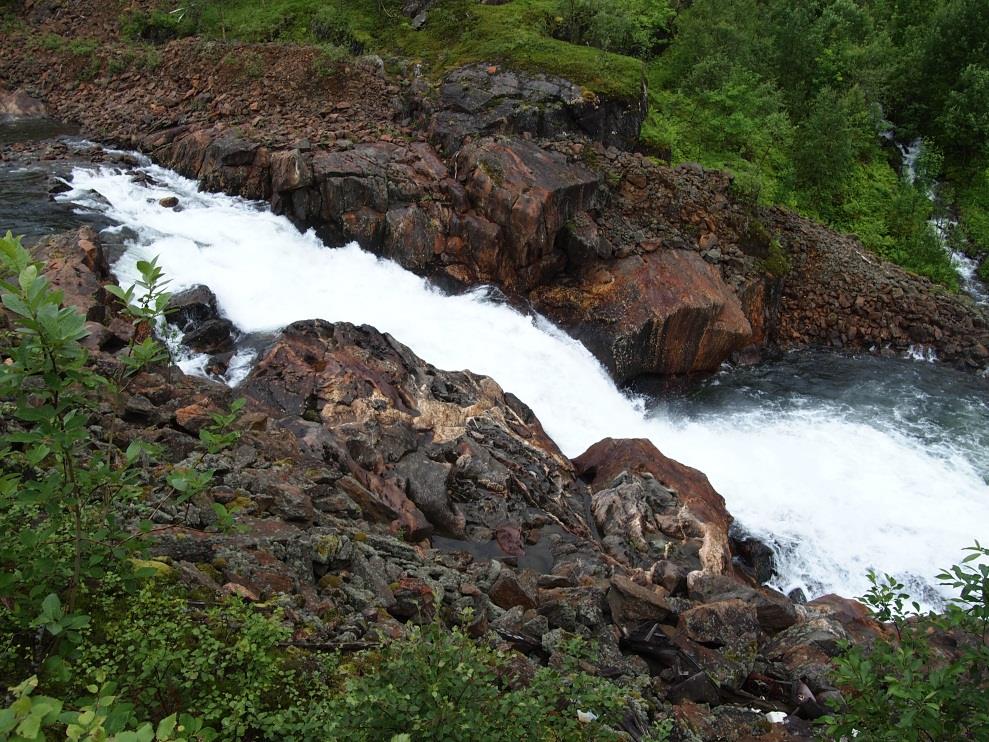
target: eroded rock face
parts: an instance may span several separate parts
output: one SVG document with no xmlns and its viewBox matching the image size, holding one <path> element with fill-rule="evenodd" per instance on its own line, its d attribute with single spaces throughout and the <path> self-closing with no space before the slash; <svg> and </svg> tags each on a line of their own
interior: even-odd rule
<svg viewBox="0 0 989 742">
<path fill-rule="evenodd" d="M 604 544 L 614 555 L 626 555 L 632 564 L 644 566 L 651 564 L 659 580 L 663 580 L 664 560 L 680 558 L 711 574 L 723 575 L 732 572 L 728 533 L 732 520 L 723 499 L 712 487 L 704 474 L 664 456 L 650 441 L 642 439 L 619 440 L 607 438 L 594 445 L 574 460 L 577 474 L 591 486 L 594 515 L 605 537 Z"/>
<path fill-rule="evenodd" d="M 501 238 L 499 254 L 491 256 L 493 278 L 511 290 L 523 293 L 559 273 L 565 265 L 566 257 L 556 246 L 557 235 L 566 223 L 592 204 L 600 182 L 599 175 L 558 155 L 526 142 L 504 142 L 487 140 L 463 148 L 457 158 L 458 170 L 466 175 L 465 185 L 467 196 L 477 213 L 500 228 Z"/>
<path fill-rule="evenodd" d="M 719 271 L 694 252 L 682 250 L 663 250 L 595 266 L 575 277 L 537 289 L 531 296 L 536 307 L 569 330 L 597 356 L 620 383 L 645 373 L 676 374 L 715 370 L 725 359 L 751 342 L 753 331 L 736 294 L 723 281 Z"/>
<path fill-rule="evenodd" d="M 55 236 L 42 241 L 32 249 L 33 258 L 47 265 L 46 275 L 53 286 L 62 292 L 65 305 L 73 307 L 89 321 L 102 322 L 110 317 L 106 304 L 108 297 L 102 288 L 103 284 L 109 277 L 109 265 L 102 245 L 95 230 L 87 227 L 74 232 Z"/>
<path fill-rule="evenodd" d="M 536 137 L 553 138 L 575 133 L 580 133 L 604 144 L 630 148 L 636 144 L 646 111 L 645 89 L 638 101 L 628 102 L 600 97 L 564 79 L 548 75 L 519 73 L 479 63 L 453 71 L 441 83 L 434 106 L 438 109 L 429 118 L 428 129 L 430 137 L 446 154 L 453 154 L 467 137 L 499 133 L 528 134 Z"/>
<path fill-rule="evenodd" d="M 369 517 L 390 519 L 414 541 L 434 533 L 457 539 L 510 544 L 504 529 L 539 529 L 526 508 L 530 503 L 552 515 L 563 528 L 586 535 L 573 469 L 527 408 L 490 379 L 465 372 L 442 372 L 418 359 L 407 347 L 369 327 L 309 321 L 294 323 L 284 331 L 243 384 L 244 393 L 286 419 L 310 453 L 334 465 L 349 482 L 344 486 Z"/>
</svg>

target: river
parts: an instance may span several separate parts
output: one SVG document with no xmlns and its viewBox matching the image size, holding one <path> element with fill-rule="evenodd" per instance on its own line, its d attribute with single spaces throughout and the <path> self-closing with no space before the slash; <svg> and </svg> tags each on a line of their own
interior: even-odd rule
<svg viewBox="0 0 989 742">
<path fill-rule="evenodd" d="M 119 168 L 77 167 L 70 176 L 72 190 L 58 196 L 54 208 L 73 207 L 79 220 L 104 223 L 125 249 L 113 268 L 122 284 L 135 280 L 135 261 L 157 255 L 175 290 L 201 283 L 213 288 L 223 312 L 244 334 L 244 350 L 230 383 L 243 377 L 262 338 L 295 320 L 313 318 L 369 324 L 391 334 L 435 366 L 487 374 L 528 403 L 564 452 L 574 457 L 602 437 L 646 437 L 670 456 L 706 472 L 743 529 L 774 546 L 778 562 L 777 587 L 787 591 L 800 586 L 810 596 L 833 592 L 854 597 L 867 589 L 866 569 L 896 574 L 926 605 L 937 606 L 944 596 L 935 574 L 961 557 L 961 548 L 989 534 L 989 381 L 920 359 L 840 356 L 821 352 L 794 352 L 755 367 L 729 370 L 661 392 L 644 383 L 635 393 L 620 389 L 584 347 L 540 316 L 519 313 L 486 288 L 451 296 L 392 262 L 379 259 L 354 244 L 330 248 L 256 202 L 198 192 L 195 182 L 145 163 L 154 185 L 140 185 Z M 174 195 L 180 199 L 179 211 L 158 206 L 158 199 Z M 198 358 L 185 356 L 188 370 L 201 368 Z"/>
</svg>

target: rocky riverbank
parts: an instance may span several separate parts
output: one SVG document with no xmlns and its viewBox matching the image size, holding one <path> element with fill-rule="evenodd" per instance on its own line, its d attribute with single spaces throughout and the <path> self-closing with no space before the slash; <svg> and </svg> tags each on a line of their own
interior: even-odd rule
<svg viewBox="0 0 989 742">
<path fill-rule="evenodd" d="M 108 30 L 108 43 L 81 72 L 73 52 L 32 45 L 29 34 L 0 51 L 0 80 L 10 90 L 27 91 L 46 103 L 51 115 L 79 123 L 87 136 L 143 151 L 208 188 L 268 201 L 302 227 L 314 227 L 329 243 L 352 240 L 423 275 L 460 285 L 495 283 L 515 301 L 528 302 L 584 342 L 621 382 L 642 374 L 674 374 L 713 370 L 726 360 L 752 360 L 766 347 L 811 345 L 892 352 L 922 346 L 955 365 L 978 369 L 989 364 L 989 325 L 982 309 L 868 253 L 857 242 L 783 210 L 758 207 L 736 194 L 727 175 L 688 165 L 670 169 L 626 148 L 642 121 L 642 104 L 602 100 L 561 79 L 519 74 L 490 65 L 471 66 L 432 82 L 403 67 L 387 72 L 377 57 L 328 62 L 317 49 L 296 46 L 227 44 L 188 39 L 162 45 L 157 65 L 114 61 L 123 53 Z M 65 12 L 38 7 L 30 17 L 32 33 L 66 29 Z M 99 15 L 82 4 L 72 13 Z"/>
<path fill-rule="evenodd" d="M 167 462 L 215 469 L 214 486 L 187 506 L 158 510 L 155 555 L 181 580 L 204 597 L 232 593 L 249 600 L 283 604 L 302 645 L 356 649 L 402 635 L 408 625 L 440 619 L 453 624 L 469 614 L 472 635 L 517 651 L 523 664 L 553 663 L 562 641 L 573 634 L 594 640 L 598 649 L 589 669 L 639 691 L 653 713 L 673 713 L 680 727 L 707 739 L 799 739 L 811 736 L 809 722 L 837 692 L 828 682 L 828 664 L 843 639 L 867 640 L 882 630 L 858 604 L 832 595 L 799 604 L 750 578 L 754 565 L 733 552 L 730 513 L 703 474 L 667 458 L 648 441 L 606 439 L 572 461 L 563 456 L 528 408 L 489 377 L 436 370 L 394 339 L 366 326 L 304 320 L 288 327 L 275 338 L 237 392 L 249 401 L 237 425 L 245 434 L 234 450 L 197 460 L 198 431 L 234 394 L 225 386 L 165 369 L 136 376 L 120 399 L 107 402 L 93 432 L 124 446 L 136 439 L 159 443 Z M 120 363 L 114 355 L 133 331 L 99 287 L 109 279 L 104 250 L 94 230 L 84 230 L 41 242 L 34 250 L 52 281 L 88 319 L 94 364 L 109 373 Z M 186 297 L 175 320 L 200 325 L 213 321 L 207 291 L 198 290 L 199 301 Z M 213 502 L 223 504 L 241 528 L 236 532 L 217 532 Z M 781 710 L 787 721 L 772 725 L 764 714 Z"/>
<path fill-rule="evenodd" d="M 558 662 L 562 642 L 572 634 L 595 640 L 597 653 L 587 669 L 641 693 L 649 714 L 674 714 L 681 738 L 786 740 L 811 737 L 811 723 L 838 694 L 829 681 L 829 663 L 844 639 L 867 642 L 884 631 L 858 603 L 831 595 L 807 603 L 760 585 L 769 575 L 757 545 L 731 541 L 731 516 L 704 474 L 667 458 L 648 441 L 605 439 L 571 461 L 560 452 L 529 408 L 487 376 L 439 370 L 375 328 L 307 319 L 283 329 L 237 392 L 248 400 L 236 449 L 203 458 L 193 454 L 199 431 L 233 396 L 228 387 L 165 368 L 137 375 L 122 398 L 105 404 L 93 433 L 122 445 L 138 438 L 162 444 L 167 462 L 215 469 L 214 485 L 186 508 L 158 510 L 155 556 L 188 587 L 207 597 L 229 594 L 282 605 L 300 646 L 352 650 L 402 635 L 411 623 L 468 621 L 471 635 L 518 652 L 521 666 Z M 372 58 L 327 61 L 317 49 L 181 40 L 159 47 L 159 61 L 128 60 L 109 25 L 94 67 L 70 50 L 31 43 L 39 32 L 75 33 L 72 19 L 87 21 L 85 2 L 68 9 L 56 2 L 31 4 L 27 22 L 0 51 L 4 113 L 48 114 L 78 123 L 91 138 L 142 151 L 211 189 L 258 199 L 334 243 L 348 240 L 449 285 L 496 284 L 514 302 L 530 304 L 579 338 L 618 379 L 713 370 L 726 360 L 752 361 L 767 347 L 813 345 L 901 352 L 921 344 L 955 365 L 978 370 L 989 364 L 989 324 L 981 309 L 866 253 L 858 243 L 781 209 L 762 208 L 738 196 L 728 175 L 689 165 L 666 167 L 627 149 L 642 119 L 638 102 L 619 106 L 561 80 L 479 65 L 431 82 Z M 51 279 L 88 319 L 94 363 L 111 372 L 132 330 L 100 287 L 110 278 L 99 235 L 87 230 L 43 241 L 35 248 Z M 184 332 L 196 332 L 221 321 L 205 287 L 186 300 Z M 62 150 L 12 146 L 3 158 L 60 157 Z M 219 532 L 213 502 L 232 512 L 240 532 Z M 766 718 L 774 710 L 786 716 L 779 725 Z"/>
</svg>

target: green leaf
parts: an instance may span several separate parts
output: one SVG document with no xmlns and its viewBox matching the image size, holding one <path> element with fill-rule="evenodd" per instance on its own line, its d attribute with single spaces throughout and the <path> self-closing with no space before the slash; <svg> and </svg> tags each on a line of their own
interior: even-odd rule
<svg viewBox="0 0 989 742">
<path fill-rule="evenodd" d="M 50 447 L 42 444 L 33 447 L 26 452 L 26 459 L 31 466 L 35 466 L 47 457 L 51 451 Z"/>
<path fill-rule="evenodd" d="M 51 593 L 44 598 L 42 605 L 43 617 L 50 619 L 56 619 L 61 618 L 63 614 L 61 608 L 61 604 L 58 595 Z"/>
<path fill-rule="evenodd" d="M 41 727 L 41 717 L 32 714 L 27 716 L 17 727 L 17 734 L 28 740 L 38 740 Z"/>
<path fill-rule="evenodd" d="M 156 734 L 159 740 L 166 740 L 170 738 L 177 724 L 177 714 L 173 714 L 161 720 L 158 726 Z"/>
<path fill-rule="evenodd" d="M 23 317 L 31 317 L 33 314 L 27 305 L 18 297 L 13 294 L 6 293 L 2 297 L 2 303 L 10 310 L 16 314 Z"/>
</svg>

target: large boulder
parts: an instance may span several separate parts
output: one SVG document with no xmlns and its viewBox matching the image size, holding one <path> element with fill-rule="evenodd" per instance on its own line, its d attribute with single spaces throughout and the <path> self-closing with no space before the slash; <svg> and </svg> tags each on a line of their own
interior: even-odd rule
<svg viewBox="0 0 989 742">
<path fill-rule="evenodd" d="M 604 536 L 604 545 L 617 557 L 624 553 L 634 566 L 654 565 L 654 578 L 665 560 L 679 560 L 689 570 L 700 569 L 712 574 L 728 574 L 732 571 L 728 532 L 732 521 L 722 496 L 715 491 L 703 473 L 666 457 L 647 439 L 606 439 L 595 444 L 573 461 L 578 475 L 591 486 L 593 513 Z"/>
<path fill-rule="evenodd" d="M 77 231 L 56 235 L 40 242 L 32 248 L 32 257 L 46 265 L 45 274 L 52 286 L 62 292 L 64 304 L 75 309 L 89 321 L 104 322 L 111 315 L 106 302 L 108 296 L 102 287 L 110 278 L 108 262 L 102 245 L 95 230 L 88 226 Z"/>
<path fill-rule="evenodd" d="M 305 449 L 343 472 L 347 493 L 360 505 L 369 519 L 391 521 L 415 541 L 436 532 L 466 545 L 477 542 L 497 547 L 502 555 L 518 557 L 526 552 L 521 534 L 534 541 L 548 520 L 556 520 L 566 533 L 588 534 L 572 466 L 550 439 L 527 407 L 488 378 L 465 372 L 443 372 L 418 359 L 407 347 L 369 327 L 304 320 L 287 327 L 241 387 L 245 394 L 281 418 L 301 438 Z"/>
<path fill-rule="evenodd" d="M 461 68 L 450 73 L 439 86 L 435 101 L 426 104 L 437 109 L 430 119 L 428 131 L 432 140 L 447 154 L 458 150 L 466 137 L 502 133 L 529 134 L 537 137 L 554 138 L 575 134 L 583 134 L 606 145 L 630 148 L 636 146 L 646 110 L 645 90 L 634 100 L 622 100 L 597 95 L 567 80 L 549 75 L 523 73 L 480 64 Z"/>
<path fill-rule="evenodd" d="M 752 337 L 752 329 L 736 294 L 722 279 L 719 270 L 690 250 L 660 250 L 589 267 L 575 276 L 540 288 L 529 295 L 536 307 L 580 339 L 621 383 L 642 374 L 678 374 L 715 370 L 736 351 L 748 345 Z"/>
<path fill-rule="evenodd" d="M 22 90 L 10 92 L 0 87 L 0 119 L 7 118 L 31 118 L 44 117 L 47 113 L 45 105 L 40 101 L 32 97 Z"/>
<path fill-rule="evenodd" d="M 464 179 L 467 196 L 476 213 L 498 227 L 501 239 L 490 265 L 475 250 L 478 275 L 482 280 L 495 280 L 509 289 L 524 292 L 561 272 L 567 257 L 555 244 L 560 230 L 580 212 L 593 205 L 600 182 L 600 175 L 555 153 L 523 141 L 498 141 L 489 139 L 465 146 L 457 156 L 458 170 Z"/>
</svg>

